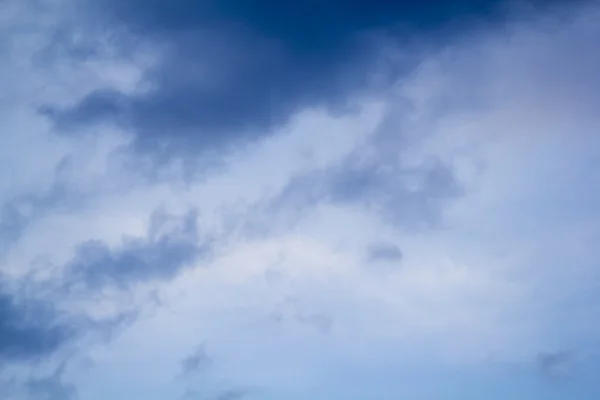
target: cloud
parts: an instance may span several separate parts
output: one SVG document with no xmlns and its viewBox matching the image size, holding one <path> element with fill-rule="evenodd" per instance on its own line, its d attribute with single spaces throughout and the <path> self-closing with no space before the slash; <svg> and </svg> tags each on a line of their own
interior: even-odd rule
<svg viewBox="0 0 600 400">
<path fill-rule="evenodd" d="M 394 33 L 392 41 L 409 40 L 417 33 L 446 31 L 452 21 L 470 18 L 492 20 L 500 18 L 499 1 L 439 1 L 422 5 L 407 1 L 339 2 L 294 1 L 283 4 L 277 1 L 237 2 L 179 0 L 166 5 L 161 2 L 130 0 L 125 2 L 111 1 L 90 5 L 94 19 L 102 18 L 117 36 L 112 42 L 127 49 L 128 53 L 138 51 L 131 43 L 142 43 L 144 49 L 150 46 L 156 53 L 154 62 L 146 66 L 141 85 L 147 89 L 127 93 L 111 87 L 94 90 L 66 110 L 50 105 L 45 109 L 63 131 L 70 126 L 77 132 L 86 123 L 114 123 L 137 132 L 135 143 L 141 149 L 161 154 L 195 152 L 201 149 L 220 147 L 239 140 L 259 137 L 286 123 L 292 115 L 304 109 L 325 106 L 341 110 L 353 104 L 353 95 L 366 89 L 390 85 L 394 76 L 385 71 L 413 66 L 415 59 L 404 66 L 393 65 L 388 58 L 386 36 Z"/>
<path fill-rule="evenodd" d="M 27 228 L 35 219 L 39 219 L 51 212 L 56 212 L 63 209 L 76 207 L 78 194 L 70 192 L 64 184 L 58 181 L 51 185 L 48 189 L 40 193 L 32 192 L 20 195 L 5 203 L 0 214 L 0 243 L 2 243 L 2 247 L 0 247 L 0 254 L 5 253 L 8 249 L 8 247 L 19 239 Z"/>
<path fill-rule="evenodd" d="M 376 262 L 379 261 L 401 262 L 403 255 L 401 250 L 395 243 L 379 242 L 371 245 L 368 250 L 367 256 L 367 260 Z"/>
<path fill-rule="evenodd" d="M 182 3 L 128 1 L 93 5 L 95 20 L 64 3 L 47 2 L 43 19 L 29 2 L 2 2 L 0 16 L 2 35 L 15 38 L 1 64 L 0 139 L 0 194 L 3 285 L 0 298 L 0 355 L 4 364 L 1 378 L 14 383 L 16 400 L 48 393 L 69 397 L 71 385 L 82 399 L 117 399 L 238 398 L 257 386 L 256 398 L 428 398 L 472 396 L 506 398 L 546 396 L 554 386 L 525 374 L 488 368 L 487 354 L 496 353 L 501 362 L 530 366 L 533 356 L 539 373 L 552 377 L 569 370 L 574 353 L 540 353 L 540 349 L 575 348 L 590 351 L 598 347 L 598 255 L 598 154 L 597 79 L 598 7 L 590 3 L 525 10 L 499 25 L 489 24 L 446 35 L 447 8 L 439 18 L 402 2 L 376 2 L 371 9 L 359 2 L 329 3 L 311 17 L 302 4 L 226 2 Z M 569 398 L 598 396 L 585 372 L 553 394 Z M 427 27 L 397 34 L 408 6 Z M 60 376 L 52 373 L 68 352 L 70 358 Z M 350 113 L 332 109 L 345 103 L 357 105 Z M 384 60 L 393 71 L 377 81 Z M 266 8 L 280 12 L 281 18 L 266 19 Z M 132 144 L 150 153 L 124 151 Z M 381 274 L 377 267 L 402 264 Z M 314 18 L 314 31 L 304 29 L 309 18 Z M 207 157 L 199 148 L 218 148 Z M 158 164 L 155 154 L 171 155 Z M 410 52 L 409 69 L 401 55 Z"/>
<path fill-rule="evenodd" d="M 51 355 L 72 338 L 75 332 L 69 323 L 61 321 L 59 313 L 50 305 L 37 299 L 23 299 L 10 293 L 4 289 L 0 294 L 0 359 L 4 362 L 13 360 L 20 361 L 33 361 Z"/>
<path fill-rule="evenodd" d="M 161 210 L 157 210 L 152 216 L 147 238 L 141 239 L 137 238 L 125 239 L 122 247 L 114 250 L 101 241 L 88 241 L 78 246 L 75 257 L 66 267 L 68 275 L 67 282 L 71 285 L 82 285 L 89 289 L 100 289 L 108 285 L 112 285 L 125 290 L 130 285 L 153 279 L 159 279 L 164 280 L 172 278 L 183 268 L 192 264 L 200 257 L 208 254 L 210 250 L 210 244 L 199 244 L 200 239 L 197 228 L 197 213 L 193 210 L 180 217 L 173 217 Z"/>
<path fill-rule="evenodd" d="M 188 374 L 196 372 L 204 369 L 211 365 L 212 361 L 211 357 L 207 354 L 206 349 L 204 344 L 201 344 L 194 353 L 188 356 L 181 361 L 182 370 L 183 374 Z"/>
<path fill-rule="evenodd" d="M 137 310 L 119 310 L 113 315 L 103 315 L 97 316 L 68 306 L 80 300 L 74 297 L 51 280 L 37 281 L 33 274 L 21 280 L 3 279 L 0 295 L 0 360 L 4 367 L 12 365 L 33 365 L 62 360 L 71 352 L 77 352 L 76 347 L 82 343 L 101 339 L 108 340 L 117 332 L 135 320 Z M 32 391 L 40 390 L 57 382 L 56 377 L 50 378 L 33 379 L 27 384 Z M 93 298 L 92 293 L 85 293 L 84 298 Z M 66 360 L 60 368 L 60 375 L 65 368 Z M 56 383 L 54 390 L 60 389 Z"/>
<path fill-rule="evenodd" d="M 441 221 L 444 206 L 464 195 L 464 188 L 451 167 L 441 160 L 434 157 L 421 159 L 416 166 L 402 159 L 405 149 L 399 149 L 393 157 L 386 158 L 384 148 L 394 146 L 393 142 L 381 138 L 385 133 L 385 129 L 372 137 L 358 149 L 335 164 L 323 168 L 304 171 L 291 178 L 286 186 L 277 194 L 266 201 L 254 211 L 255 215 L 245 221 L 244 229 L 249 232 L 264 231 L 265 220 L 282 220 L 284 224 L 293 224 L 316 206 L 326 204 L 342 207 L 350 207 L 357 206 L 371 209 L 387 223 L 401 230 L 414 231 L 425 230 L 433 227 Z M 406 152 L 410 151 L 411 147 L 407 147 Z M 385 120 L 381 125 L 385 127 Z"/>
<path fill-rule="evenodd" d="M 460 184 L 449 167 L 439 160 L 425 160 L 422 165 L 410 168 L 402 165 L 387 164 L 381 159 L 376 162 L 356 163 L 351 162 L 333 173 L 329 190 L 334 201 L 353 203 L 357 202 L 365 204 L 369 207 L 373 204 L 380 208 L 383 219 L 399 226 L 414 227 L 427 226 L 437 221 L 439 211 L 445 199 L 453 199 L 463 194 Z"/>
</svg>

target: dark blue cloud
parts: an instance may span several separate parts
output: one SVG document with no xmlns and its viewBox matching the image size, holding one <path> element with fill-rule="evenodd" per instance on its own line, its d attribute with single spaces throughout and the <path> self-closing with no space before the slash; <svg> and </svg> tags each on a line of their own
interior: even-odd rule
<svg viewBox="0 0 600 400">
<path fill-rule="evenodd" d="M 230 143 L 232 139 L 249 138 L 268 133 L 273 127 L 285 122 L 292 113 L 305 107 L 324 106 L 340 110 L 351 103 L 351 93 L 371 87 L 373 71 L 386 60 L 381 41 L 373 33 L 385 34 L 402 43 L 415 34 L 434 34 L 443 32 L 444 37 L 470 19 L 501 20 L 501 0 L 410 1 L 406 0 L 314 0 L 292 1 L 264 0 L 112 0 L 92 3 L 90 13 L 95 22 L 99 19 L 114 32 L 115 42 L 130 50 L 137 42 L 156 44 L 161 52 L 157 63 L 148 67 L 144 78 L 152 89 L 138 94 L 127 94 L 108 88 L 92 92 L 69 110 L 46 107 L 46 111 L 58 122 L 62 129 L 75 128 L 90 122 L 115 123 L 137 132 L 137 148 L 163 153 L 182 152 L 197 153 L 197 149 Z M 387 70 L 397 67 L 387 64 Z"/>
<path fill-rule="evenodd" d="M 99 335 L 106 340 L 110 340 L 113 334 L 133 321 L 137 316 L 137 310 L 121 312 L 112 317 L 92 318 L 84 313 L 69 312 L 61 308 L 58 304 L 67 304 L 73 299 L 70 292 L 65 290 L 63 283 L 54 279 L 42 280 L 35 280 L 28 274 L 21 280 L 8 280 L 0 276 L 0 367 L 15 362 L 38 362 L 58 354 L 62 349 L 69 348 L 84 336 L 90 335 L 95 336 Z M 30 391 L 39 392 L 53 390 L 57 399 L 66 394 L 70 389 L 61 386 L 54 378 L 30 381 L 27 385 Z M 92 293 L 84 293 L 89 297 Z"/>
<path fill-rule="evenodd" d="M 195 29 L 200 25 L 235 23 L 249 27 L 265 36 L 281 40 L 296 51 L 314 53 L 317 49 L 332 50 L 339 50 L 341 45 L 353 40 L 352 35 L 359 31 L 371 28 L 386 27 L 402 22 L 417 27 L 436 26 L 457 17 L 472 14 L 488 13 L 499 1 L 463 0 L 449 2 L 437 0 L 418 2 L 407 0 L 333 0 L 326 2 L 315 0 L 298 0 L 287 2 L 281 2 L 277 0 L 179 0 L 167 2 L 162 0 L 145 1 L 137 0 L 116 1 L 114 5 L 115 16 L 134 25 L 145 32 L 172 32 L 180 29 L 189 30 Z"/>
<path fill-rule="evenodd" d="M 207 242 L 201 244 L 197 226 L 197 215 L 194 210 L 178 218 L 159 210 L 152 215 L 149 232 L 146 238 L 134 238 L 125 240 L 119 248 L 111 248 L 101 241 L 83 243 L 78 249 L 74 258 L 66 267 L 66 275 L 62 276 L 63 280 L 35 282 L 26 279 L 22 282 L 12 282 L 18 286 L 15 292 L 0 288 L 0 361 L 34 361 L 46 358 L 85 335 L 99 335 L 109 341 L 113 334 L 136 319 L 138 310 L 128 310 L 109 318 L 93 319 L 86 315 L 61 313 L 53 307 L 54 302 L 70 302 L 74 293 L 72 289 L 78 287 L 84 290 L 76 293 L 85 297 L 93 297 L 95 290 L 110 285 L 126 290 L 132 284 L 153 279 L 171 279 L 184 267 L 191 264 L 199 257 L 208 254 L 210 248 Z M 70 396 L 70 388 L 61 386 L 56 380 L 48 379 L 30 382 L 29 389 L 33 391 L 52 390 L 56 396 Z"/>
<path fill-rule="evenodd" d="M 209 242 L 202 243 L 197 227 L 197 214 L 194 210 L 181 217 L 171 216 L 162 211 L 156 211 L 152 217 L 150 229 L 147 237 L 125 239 L 120 247 L 112 248 L 102 241 L 89 241 L 79 245 L 74 258 L 67 267 L 68 275 L 66 279 L 69 286 L 82 286 L 87 289 L 97 289 L 107 286 L 113 286 L 126 290 L 130 285 L 154 279 L 168 280 L 172 278 L 183 268 L 191 264 L 200 257 L 208 255 L 210 251 L 210 246 Z"/>
<path fill-rule="evenodd" d="M 75 257 L 66 267 L 66 273 L 58 279 L 35 281 L 27 277 L 20 281 L 10 282 L 12 289 L 0 279 L 0 362 L 27 361 L 37 361 L 53 355 L 59 350 L 74 343 L 84 335 L 99 335 L 108 341 L 115 333 L 137 318 L 137 310 L 125 311 L 112 317 L 95 319 L 83 314 L 69 314 L 55 309 L 54 304 L 78 300 L 73 295 L 93 297 L 95 290 L 110 285 L 125 289 L 136 283 L 153 279 L 171 279 L 184 267 L 210 252 L 210 241 L 201 242 L 197 226 L 197 214 L 194 210 L 182 216 L 173 216 L 159 209 L 152 215 L 147 237 L 126 239 L 120 247 L 111 248 L 101 241 L 86 242 L 77 249 Z M 58 192 L 50 191 L 47 196 L 27 197 L 28 201 L 33 203 L 32 209 L 48 207 L 61 197 Z M 58 396 L 63 388 L 49 380 L 31 382 L 31 390 L 41 390 L 52 385 Z M 14 218 L 14 229 L 25 224 L 27 220 Z M 84 291 L 73 292 L 72 288 L 80 288 Z"/>
<path fill-rule="evenodd" d="M 0 291 L 0 364 L 4 361 L 34 361 L 52 354 L 73 337 L 75 330 L 69 324 L 60 321 L 60 315 L 48 303 L 30 299 L 23 299 L 6 291 Z"/>
</svg>

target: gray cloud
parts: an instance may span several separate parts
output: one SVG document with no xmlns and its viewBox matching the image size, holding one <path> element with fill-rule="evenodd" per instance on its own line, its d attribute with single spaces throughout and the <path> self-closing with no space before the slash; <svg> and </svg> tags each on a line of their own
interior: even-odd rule
<svg viewBox="0 0 600 400">
<path fill-rule="evenodd" d="M 399 246 L 393 243 L 387 242 L 377 242 L 379 243 L 374 243 L 368 247 L 367 252 L 367 261 L 389 261 L 398 262 L 402 260 L 403 254 Z"/>
<path fill-rule="evenodd" d="M 456 176 L 451 166 L 439 159 L 433 158 L 423 160 L 420 165 L 407 167 L 398 158 L 410 151 L 410 147 L 396 139 L 382 138 L 379 134 L 373 143 L 361 148 L 338 164 L 324 169 L 308 171 L 293 177 L 285 187 L 277 194 L 252 210 L 252 216 L 248 218 L 241 217 L 236 220 L 249 235 L 265 235 L 268 229 L 277 229 L 295 224 L 299 219 L 319 204 L 331 204 L 341 206 L 362 206 L 375 212 L 387 223 L 400 229 L 411 231 L 416 231 L 433 227 L 440 223 L 444 207 L 447 203 L 464 195 L 465 190 Z M 366 156 L 369 145 L 375 147 L 377 151 L 371 152 L 377 156 Z"/>
<path fill-rule="evenodd" d="M 205 369 L 209 367 L 213 362 L 212 358 L 208 354 L 206 350 L 206 346 L 202 343 L 196 350 L 196 351 L 185 358 L 181 362 L 182 374 L 188 374 L 200 371 Z"/>
<path fill-rule="evenodd" d="M 0 286 L 0 363 L 29 363 L 47 360 L 62 353 L 64 349 L 72 350 L 77 341 L 87 335 L 106 341 L 111 340 L 115 334 L 133 322 L 138 316 L 138 310 L 121 311 L 114 316 L 95 318 L 80 312 L 68 312 L 61 306 L 73 300 L 69 292 L 64 290 L 61 285 L 53 281 L 33 282 L 27 277 L 20 281 L 11 282 L 11 286 L 17 286 L 12 290 L 8 289 L 8 283 Z M 37 384 L 51 384 L 48 380 Z"/>
<path fill-rule="evenodd" d="M 294 113 L 306 107 L 322 106 L 340 111 L 350 104 L 355 93 L 387 86 L 398 70 L 407 70 L 418 64 L 418 57 L 409 57 L 399 66 L 386 51 L 388 40 L 407 43 L 413 35 L 426 35 L 444 32 L 446 37 L 461 31 L 454 25 L 469 26 L 470 20 L 503 21 L 502 0 L 459 0 L 451 2 L 439 0 L 425 4 L 409 1 L 295 1 L 283 3 L 272 0 L 250 1 L 176 0 L 171 2 L 127 0 L 88 3 L 89 7 L 81 18 L 103 23 L 113 34 L 113 43 L 135 53 L 135 42 L 153 46 L 159 53 L 158 61 L 146 69 L 144 80 L 152 89 L 142 93 L 128 94 L 109 87 L 94 91 L 70 108 L 45 107 L 46 113 L 55 120 L 63 131 L 90 123 L 115 123 L 137 132 L 135 147 L 155 153 L 197 154 L 198 150 L 264 135 L 287 120 Z"/>
<path fill-rule="evenodd" d="M 396 165 L 387 165 L 376 162 L 358 163 L 352 163 L 334 172 L 330 178 L 329 193 L 333 201 L 341 203 L 359 203 L 379 211 L 384 219 L 395 225 L 411 229 L 430 226 L 438 222 L 440 215 L 440 208 L 445 200 L 454 198 L 463 195 L 463 190 L 455 177 L 451 168 L 440 160 L 432 159 L 414 168 L 408 168 Z"/>
<path fill-rule="evenodd" d="M 0 361 L 34 361 L 52 354 L 73 338 L 77 330 L 70 322 L 61 320 L 61 315 L 47 302 L 37 299 L 23 298 L 17 294 L 13 294 L 3 289 L 0 293 Z"/>
<path fill-rule="evenodd" d="M 124 239 L 121 246 L 114 249 L 100 241 L 89 241 L 80 245 L 73 260 L 67 266 L 67 282 L 70 287 L 79 285 L 89 289 L 97 289 L 110 285 L 123 289 L 128 289 L 129 285 L 154 279 L 167 280 L 173 278 L 181 269 L 194 263 L 199 257 L 206 256 L 210 253 L 210 241 L 200 237 L 197 225 L 197 212 L 191 211 L 182 217 L 171 216 L 160 210 L 153 214 L 148 236 L 144 238 L 132 238 Z"/>
</svg>

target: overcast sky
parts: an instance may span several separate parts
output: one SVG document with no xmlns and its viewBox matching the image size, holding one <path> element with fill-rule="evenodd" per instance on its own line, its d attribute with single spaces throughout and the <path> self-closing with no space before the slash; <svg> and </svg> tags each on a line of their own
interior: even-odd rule
<svg viewBox="0 0 600 400">
<path fill-rule="evenodd" d="M 600 398 L 600 111 L 600 2 L 589 0 L 454 0 L 3 0 L 0 9 L 0 398 L 10 400 L 414 400 L 595 400 Z"/>
</svg>

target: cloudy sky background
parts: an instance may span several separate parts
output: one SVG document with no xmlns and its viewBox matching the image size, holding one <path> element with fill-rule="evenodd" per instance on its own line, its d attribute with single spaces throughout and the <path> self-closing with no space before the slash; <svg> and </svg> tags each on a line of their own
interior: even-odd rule
<svg viewBox="0 0 600 400">
<path fill-rule="evenodd" d="M 592 1 L 483 2 L 333 1 L 328 2 L 105 0 L 5 0 L 0 3 L 0 398 L 12 400 L 113 400 L 364 399 L 597 399 L 600 394 L 600 321 L 600 272 L 597 245 L 600 241 L 600 3 Z"/>
</svg>

